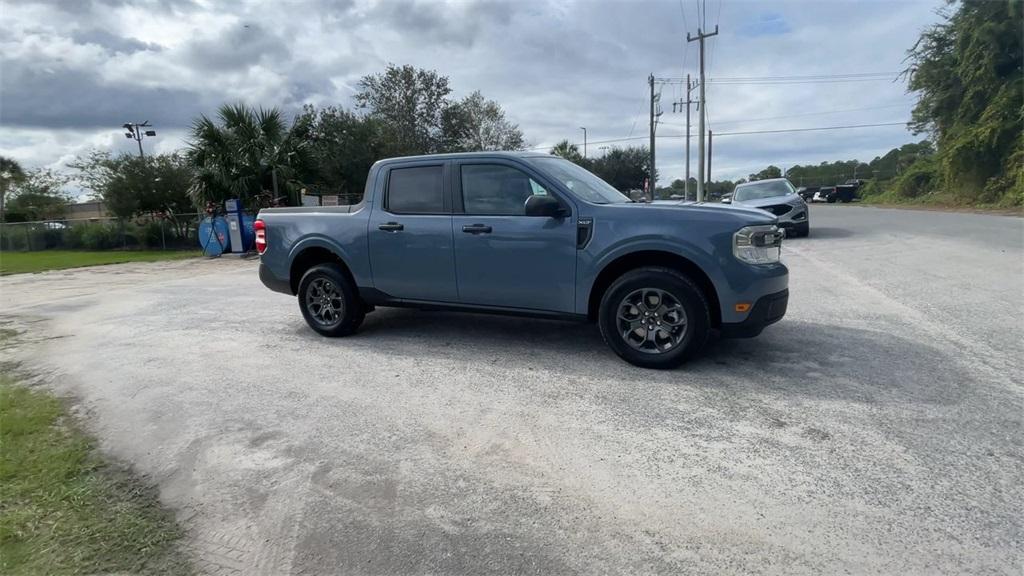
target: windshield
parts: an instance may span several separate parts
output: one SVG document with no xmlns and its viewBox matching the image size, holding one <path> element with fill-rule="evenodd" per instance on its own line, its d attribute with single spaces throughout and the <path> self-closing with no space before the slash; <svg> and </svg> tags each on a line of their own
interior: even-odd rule
<svg viewBox="0 0 1024 576">
<path fill-rule="evenodd" d="M 606 182 L 590 172 L 574 163 L 558 157 L 534 158 L 541 169 L 564 185 L 583 200 L 598 204 L 625 203 L 632 201 Z"/>
<path fill-rule="evenodd" d="M 734 201 L 747 201 L 782 196 L 789 194 L 795 193 L 795 189 L 788 180 L 773 180 L 769 181 L 756 182 L 737 186 L 734 192 Z"/>
</svg>

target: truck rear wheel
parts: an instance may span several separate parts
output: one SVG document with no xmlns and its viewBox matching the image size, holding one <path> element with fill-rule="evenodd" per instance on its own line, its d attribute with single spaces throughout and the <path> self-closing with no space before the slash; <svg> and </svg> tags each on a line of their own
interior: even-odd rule
<svg viewBox="0 0 1024 576">
<path fill-rule="evenodd" d="M 621 358 L 634 365 L 649 368 L 673 368 L 691 358 L 701 350 L 708 339 L 710 328 L 710 314 L 707 300 L 702 291 L 686 276 L 673 269 L 660 267 L 644 267 L 628 272 L 613 282 L 604 294 L 600 305 L 598 323 L 604 340 Z"/>
<path fill-rule="evenodd" d="M 323 335 L 333 337 L 349 335 L 355 332 L 364 319 L 365 311 L 356 289 L 344 274 L 333 264 L 321 264 L 311 268 L 303 275 L 298 287 L 298 299 L 301 311 L 308 325 L 317 332 Z"/>
</svg>

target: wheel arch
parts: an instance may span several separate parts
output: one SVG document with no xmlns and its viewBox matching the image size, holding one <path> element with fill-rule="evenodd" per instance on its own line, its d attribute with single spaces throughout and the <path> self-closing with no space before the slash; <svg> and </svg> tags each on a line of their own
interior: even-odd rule
<svg viewBox="0 0 1024 576">
<path fill-rule="evenodd" d="M 326 246 L 315 244 L 298 249 L 289 266 L 289 282 L 292 293 L 297 295 L 299 283 L 302 277 L 310 268 L 322 264 L 336 264 L 352 285 L 358 290 L 354 277 L 348 265 L 338 253 Z"/>
<path fill-rule="evenodd" d="M 640 250 L 621 255 L 604 266 L 593 282 L 589 294 L 587 316 L 591 321 L 596 320 L 601 300 L 605 292 L 616 279 L 625 273 L 638 268 L 653 266 L 660 266 L 676 270 L 690 278 L 701 290 L 708 301 L 712 329 L 721 326 L 721 307 L 717 291 L 711 279 L 704 270 L 690 259 L 675 253 L 661 250 Z"/>
</svg>

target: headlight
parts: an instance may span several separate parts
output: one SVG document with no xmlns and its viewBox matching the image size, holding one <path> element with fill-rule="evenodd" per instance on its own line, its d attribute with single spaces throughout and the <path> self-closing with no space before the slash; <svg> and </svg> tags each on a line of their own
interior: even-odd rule
<svg viewBox="0 0 1024 576">
<path fill-rule="evenodd" d="M 744 262 L 752 264 L 767 264 L 779 262 L 781 245 L 783 234 L 775 225 L 746 226 L 733 234 L 733 252 L 735 257 Z"/>
</svg>

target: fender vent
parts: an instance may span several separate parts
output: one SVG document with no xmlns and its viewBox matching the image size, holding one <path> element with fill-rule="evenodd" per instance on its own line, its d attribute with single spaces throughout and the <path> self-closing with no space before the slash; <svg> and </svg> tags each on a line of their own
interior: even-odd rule
<svg viewBox="0 0 1024 576">
<path fill-rule="evenodd" d="M 585 248 L 591 239 L 593 231 L 593 219 L 588 217 L 587 218 L 578 218 L 577 237 L 577 249 L 581 250 Z"/>
</svg>

